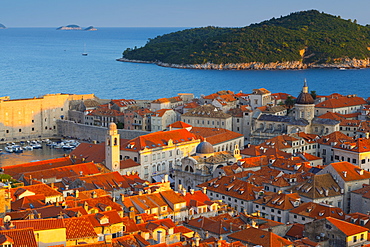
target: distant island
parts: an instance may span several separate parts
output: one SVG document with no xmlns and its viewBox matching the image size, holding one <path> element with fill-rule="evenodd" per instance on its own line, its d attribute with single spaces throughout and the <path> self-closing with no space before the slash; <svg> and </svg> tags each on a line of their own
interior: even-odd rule
<svg viewBox="0 0 370 247">
<path fill-rule="evenodd" d="M 0 29 L 6 29 L 6 27 L 2 24 L 0 22 Z"/>
<path fill-rule="evenodd" d="M 355 19 L 345 20 L 339 17 L 313 10 L 292 13 L 287 16 L 272 19 L 240 28 L 223 28 L 210 26 L 201 28 L 194 28 L 163 35 L 149 40 L 145 47 L 135 48 L 128 48 L 123 52 L 123 56 L 117 61 L 153 63 L 163 66 L 181 68 L 206 69 L 294 69 L 317 68 L 357 68 L 370 67 L 370 26 L 359 25 Z"/>
<path fill-rule="evenodd" d="M 83 30 L 88 31 L 96 31 L 97 29 L 95 27 L 91 26 L 88 27 Z"/>
<path fill-rule="evenodd" d="M 73 25 L 62 26 L 57 28 L 57 30 L 77 30 L 92 31 L 96 31 L 97 29 L 92 26 L 90 26 L 84 29 L 83 30 L 80 26 L 72 24 Z"/>
</svg>

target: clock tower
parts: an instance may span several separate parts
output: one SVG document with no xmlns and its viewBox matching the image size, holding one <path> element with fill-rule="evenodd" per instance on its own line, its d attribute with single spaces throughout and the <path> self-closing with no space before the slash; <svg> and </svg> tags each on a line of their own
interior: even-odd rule
<svg viewBox="0 0 370 247">
<path fill-rule="evenodd" d="M 105 151 L 105 163 L 106 167 L 110 169 L 112 171 L 120 171 L 120 137 L 118 133 L 116 124 L 114 123 L 110 123 L 108 129 L 107 136 L 106 134 Z"/>
</svg>

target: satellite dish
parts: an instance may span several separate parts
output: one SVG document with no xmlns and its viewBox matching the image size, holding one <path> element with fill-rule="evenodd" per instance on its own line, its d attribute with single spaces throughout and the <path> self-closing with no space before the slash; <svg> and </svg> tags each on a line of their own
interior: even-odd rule
<svg viewBox="0 0 370 247">
<path fill-rule="evenodd" d="M 11 221 L 11 216 L 10 215 L 6 215 L 4 218 L 4 222 L 7 223 Z"/>
</svg>

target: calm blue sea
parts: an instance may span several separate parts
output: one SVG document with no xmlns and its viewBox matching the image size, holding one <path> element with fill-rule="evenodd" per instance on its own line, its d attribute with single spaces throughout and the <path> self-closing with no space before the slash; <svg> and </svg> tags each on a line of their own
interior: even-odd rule
<svg viewBox="0 0 370 247">
<path fill-rule="evenodd" d="M 273 92 L 285 92 L 298 96 L 306 77 L 310 90 L 315 90 L 319 96 L 335 92 L 343 94 L 356 94 L 363 97 L 370 97 L 370 69 L 352 70 L 332 70 L 328 69 L 292 71 L 225 71 L 191 70 L 165 68 L 150 64 L 121 63 L 114 60 L 121 57 L 122 51 L 129 47 L 144 46 L 148 39 L 159 35 L 184 29 L 185 28 L 101 28 L 97 31 L 58 31 L 53 28 L 8 28 L 0 31 L 0 96 L 9 96 L 14 99 L 38 96 L 49 93 L 95 93 L 98 97 L 107 99 L 115 98 L 152 99 L 175 96 L 179 93 L 193 93 L 197 96 L 227 89 L 234 91 L 250 92 L 255 88 L 263 87 Z M 85 45 L 88 56 L 81 56 Z"/>
</svg>

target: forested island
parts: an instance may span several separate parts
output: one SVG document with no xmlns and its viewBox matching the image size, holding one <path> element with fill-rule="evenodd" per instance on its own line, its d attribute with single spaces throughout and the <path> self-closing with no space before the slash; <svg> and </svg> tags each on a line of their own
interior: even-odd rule
<svg viewBox="0 0 370 247">
<path fill-rule="evenodd" d="M 370 67 L 370 26 L 359 25 L 356 20 L 345 20 L 339 17 L 313 10 L 292 13 L 287 16 L 272 19 L 240 28 L 228 28 L 212 27 L 194 28 L 163 35 L 149 40 L 145 46 L 138 48 L 128 48 L 123 52 L 123 56 L 119 61 L 158 63 L 157 65 L 181 68 L 212 69 L 299 69 L 319 67 L 352 68 Z"/>
</svg>

